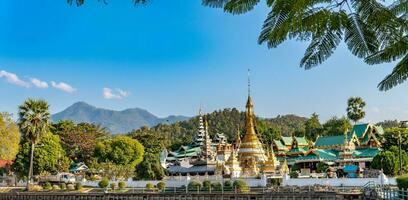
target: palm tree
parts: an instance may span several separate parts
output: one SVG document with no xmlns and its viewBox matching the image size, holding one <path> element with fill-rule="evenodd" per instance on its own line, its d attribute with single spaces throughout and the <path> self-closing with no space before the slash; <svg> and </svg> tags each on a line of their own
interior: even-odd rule
<svg viewBox="0 0 408 200">
<path fill-rule="evenodd" d="M 365 104 L 364 100 L 360 97 L 352 97 L 348 99 L 347 114 L 348 118 L 354 122 L 355 125 L 360 119 L 364 118 L 365 114 L 365 112 L 363 109 L 365 105 Z"/>
<path fill-rule="evenodd" d="M 27 99 L 23 104 L 19 106 L 19 120 L 18 124 L 20 128 L 21 133 L 23 134 L 23 138 L 29 140 L 31 143 L 31 147 L 30 164 L 28 178 L 28 184 L 31 183 L 33 174 L 33 161 L 35 145 L 40 141 L 43 135 L 49 131 L 50 123 L 50 119 L 49 106 L 46 101 L 41 100 Z"/>
</svg>

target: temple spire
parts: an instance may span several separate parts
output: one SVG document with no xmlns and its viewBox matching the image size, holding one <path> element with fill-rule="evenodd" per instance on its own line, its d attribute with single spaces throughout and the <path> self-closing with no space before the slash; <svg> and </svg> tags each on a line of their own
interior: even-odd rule
<svg viewBox="0 0 408 200">
<path fill-rule="evenodd" d="M 250 85 L 251 87 L 250 82 L 250 70 L 248 67 L 248 72 L 247 77 L 248 75 L 247 79 L 248 77 L 248 96 L 250 96 Z"/>
</svg>

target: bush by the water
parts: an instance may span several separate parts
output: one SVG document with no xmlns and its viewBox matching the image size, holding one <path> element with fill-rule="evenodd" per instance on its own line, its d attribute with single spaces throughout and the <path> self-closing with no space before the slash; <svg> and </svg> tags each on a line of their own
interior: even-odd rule
<svg viewBox="0 0 408 200">
<path fill-rule="evenodd" d="M 149 182 L 149 183 L 146 184 L 146 189 L 150 190 L 154 189 L 154 184 L 153 184 Z"/>
<path fill-rule="evenodd" d="M 105 178 L 102 179 L 98 184 L 99 187 L 102 188 L 107 188 L 109 184 L 109 179 L 105 177 Z"/>
<path fill-rule="evenodd" d="M 157 188 L 162 191 L 166 188 L 166 183 L 162 181 L 158 183 L 157 184 Z"/>
<path fill-rule="evenodd" d="M 212 190 L 215 191 L 221 191 L 222 189 L 222 184 L 219 182 L 215 182 L 211 184 Z"/>
<path fill-rule="evenodd" d="M 402 175 L 404 176 L 397 177 L 396 181 L 397 181 L 398 188 L 401 189 L 407 190 L 408 188 L 408 174 L 406 175 Z"/>
<path fill-rule="evenodd" d="M 297 171 L 291 171 L 289 174 L 290 178 L 298 178 L 299 174 Z"/>
<path fill-rule="evenodd" d="M 126 182 L 122 181 L 121 180 L 118 184 L 119 189 L 122 190 L 126 188 Z"/>
<path fill-rule="evenodd" d="M 234 180 L 233 187 L 235 188 L 239 191 L 237 192 L 249 192 L 250 190 L 249 186 L 248 185 L 245 181 L 241 180 L 236 180 L 235 182 Z"/>
<path fill-rule="evenodd" d="M 43 188 L 46 190 L 51 190 L 52 188 L 52 186 L 50 182 L 46 182 Z"/>
<path fill-rule="evenodd" d="M 205 180 L 205 182 L 204 180 L 202 184 L 203 190 L 209 191 L 211 188 L 211 182 L 209 180 Z"/>
<path fill-rule="evenodd" d="M 196 181 L 191 181 L 188 185 L 188 190 L 194 191 L 199 190 L 200 190 L 202 186 L 200 182 Z"/>
<path fill-rule="evenodd" d="M 75 185 L 75 189 L 77 190 L 81 190 L 83 186 L 82 185 L 80 182 L 77 182 Z"/>
<path fill-rule="evenodd" d="M 29 190 L 27 191 L 35 192 L 44 190 L 43 189 L 43 187 L 39 185 L 29 184 L 27 189 Z"/>
<path fill-rule="evenodd" d="M 68 184 L 67 186 L 67 190 L 71 191 L 75 190 L 75 186 L 72 184 Z"/>
<path fill-rule="evenodd" d="M 228 180 L 224 182 L 224 190 L 229 191 L 233 189 L 233 185 L 231 181 Z"/>
<path fill-rule="evenodd" d="M 53 185 L 52 188 L 52 190 L 57 191 L 55 190 L 60 190 L 60 187 L 57 185 Z"/>
<path fill-rule="evenodd" d="M 62 191 L 63 190 L 66 190 L 67 188 L 67 187 L 66 183 L 61 183 L 60 187 Z"/>
</svg>

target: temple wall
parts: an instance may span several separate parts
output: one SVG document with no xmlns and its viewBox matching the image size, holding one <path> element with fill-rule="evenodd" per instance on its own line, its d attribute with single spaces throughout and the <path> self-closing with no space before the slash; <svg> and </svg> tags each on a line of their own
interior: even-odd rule
<svg viewBox="0 0 408 200">
<path fill-rule="evenodd" d="M 212 182 L 218 182 L 223 183 L 223 182 L 228 180 L 233 181 L 238 179 L 225 179 L 220 176 L 190 176 L 192 177 L 183 176 L 181 177 L 175 177 L 167 178 L 163 180 L 162 181 L 165 182 L 167 187 L 179 187 L 188 185 L 190 181 L 197 181 L 202 182 L 206 180 L 208 180 Z M 246 178 L 240 178 L 240 180 L 242 180 L 246 181 L 249 186 L 254 187 L 265 187 L 267 182 L 266 179 Z M 133 181 L 132 179 L 128 179 L 130 180 L 126 181 L 128 187 L 136 187 L 143 188 L 145 187 L 147 183 L 151 183 L 155 185 L 160 182 L 162 182 L 158 180 L 144 181 Z M 98 186 L 99 181 L 86 181 L 82 183 L 85 186 L 99 187 Z M 116 181 L 112 181 L 110 182 L 114 182 Z"/>
<path fill-rule="evenodd" d="M 370 182 L 377 185 L 396 185 L 396 179 L 394 178 L 388 178 L 384 176 L 381 175 L 377 178 L 294 178 L 292 179 L 287 177 L 283 178 L 282 185 L 285 186 L 299 186 L 320 185 L 327 185 L 337 187 L 343 186 L 346 187 L 360 186 L 360 187 L 364 186 Z"/>
</svg>

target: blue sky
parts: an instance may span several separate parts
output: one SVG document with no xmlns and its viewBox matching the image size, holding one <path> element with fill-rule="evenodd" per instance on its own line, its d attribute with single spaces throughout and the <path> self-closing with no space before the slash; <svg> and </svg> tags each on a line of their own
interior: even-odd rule
<svg viewBox="0 0 408 200">
<path fill-rule="evenodd" d="M 42 98 L 50 102 L 52 114 L 57 112 L 78 101 L 84 101 L 99 107 L 119 110 L 132 107 L 144 108 L 159 116 L 175 114 L 191 116 L 197 114 L 200 104 L 206 112 L 228 107 L 244 108 L 247 94 L 247 68 L 251 68 L 252 94 L 255 104 L 255 111 L 259 116 L 268 117 L 289 113 L 305 116 L 317 112 L 323 120 L 335 115 L 340 116 L 345 115 L 346 101 L 349 96 L 361 96 L 366 100 L 367 104 L 365 121 L 374 122 L 385 119 L 408 119 L 408 105 L 407 84 L 405 83 L 387 92 L 379 92 L 376 86 L 392 69 L 393 63 L 375 66 L 369 66 L 349 53 L 345 46 L 341 45 L 330 59 L 320 66 L 307 71 L 298 67 L 307 44 L 295 41 L 288 41 L 277 48 L 269 50 L 266 46 L 257 44 L 257 38 L 268 9 L 263 3 L 252 12 L 237 16 L 226 14 L 221 10 L 201 6 L 200 1 L 175 0 L 171 1 L 155 1 L 145 6 L 133 6 L 130 0 L 111 1 L 106 5 L 90 0 L 82 7 L 68 6 L 65 1 L 44 0 L 19 2 L 15 1 L 0 1 L 0 28 L 0 93 L 0 111 L 16 113 L 18 105 L 28 98 Z"/>
</svg>

